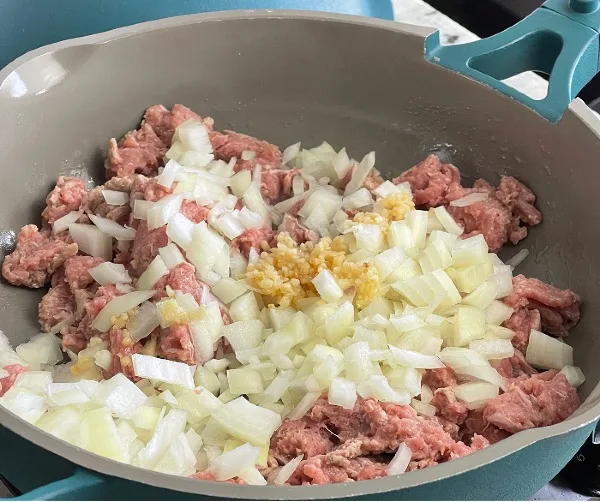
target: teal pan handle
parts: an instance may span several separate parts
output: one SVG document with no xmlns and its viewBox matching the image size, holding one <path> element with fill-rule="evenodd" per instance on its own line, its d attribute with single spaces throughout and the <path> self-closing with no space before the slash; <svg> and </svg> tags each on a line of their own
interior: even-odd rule
<svg viewBox="0 0 600 502">
<path fill-rule="evenodd" d="M 86 470 L 78 467 L 72 475 L 64 479 L 59 480 L 38 488 L 9 500 L 33 501 L 38 500 L 98 500 L 93 496 L 97 493 L 101 493 L 104 489 L 106 482 L 105 478 L 91 471 Z"/>
<path fill-rule="evenodd" d="M 551 122 L 558 122 L 571 102 L 581 90 L 600 70 L 599 62 L 600 48 L 600 0 L 547 0 L 542 6 L 520 22 L 504 31 L 486 39 L 464 44 L 449 46 L 441 45 L 438 31 L 432 34 L 425 41 L 425 55 L 428 60 L 481 82 L 524 104 Z M 503 80 L 529 70 L 540 71 L 549 75 L 548 93 L 544 99 L 536 100 L 507 85 Z"/>
</svg>

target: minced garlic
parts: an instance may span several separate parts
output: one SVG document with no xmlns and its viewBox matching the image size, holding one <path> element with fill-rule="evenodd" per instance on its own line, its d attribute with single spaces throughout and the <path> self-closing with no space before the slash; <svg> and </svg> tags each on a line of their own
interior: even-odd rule
<svg viewBox="0 0 600 502">
<path fill-rule="evenodd" d="M 411 193 L 404 191 L 390 194 L 378 200 L 375 205 L 374 211 L 382 215 L 387 221 L 396 221 L 403 220 L 407 213 L 415 209 L 415 207 Z"/>
</svg>

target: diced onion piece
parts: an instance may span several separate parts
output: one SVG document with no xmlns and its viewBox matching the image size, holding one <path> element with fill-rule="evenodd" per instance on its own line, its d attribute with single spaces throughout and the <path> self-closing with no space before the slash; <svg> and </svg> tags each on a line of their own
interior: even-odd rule
<svg viewBox="0 0 600 502">
<path fill-rule="evenodd" d="M 502 302 L 495 299 L 485 310 L 486 323 L 493 325 L 500 325 L 511 317 L 514 311 L 513 309 Z"/>
<path fill-rule="evenodd" d="M 135 239 L 136 229 L 124 227 L 112 220 L 105 218 L 96 216 L 92 214 L 87 215 L 97 228 L 104 233 L 119 240 L 123 240 L 125 241 Z"/>
<path fill-rule="evenodd" d="M 163 198 L 154 204 L 147 212 L 147 221 L 148 229 L 151 230 L 161 227 L 167 224 L 174 215 L 180 211 L 183 200 L 183 194 L 172 194 Z"/>
<path fill-rule="evenodd" d="M 167 268 L 171 270 L 176 267 L 180 264 L 185 262 L 185 258 L 175 243 L 171 243 L 166 246 L 158 249 L 159 254 Z"/>
<path fill-rule="evenodd" d="M 135 219 L 146 220 L 148 219 L 148 212 L 155 204 L 155 202 L 148 201 L 140 199 L 135 199 L 133 207 L 133 216 Z"/>
<path fill-rule="evenodd" d="M 440 359 L 436 356 L 423 354 L 418 352 L 401 349 L 392 345 L 389 346 L 392 356 L 397 363 L 403 366 L 414 368 L 423 369 L 441 368 L 445 366 Z"/>
<path fill-rule="evenodd" d="M 230 187 L 232 192 L 236 197 L 241 199 L 246 191 L 249 187 L 251 183 L 251 172 L 248 170 L 244 170 L 237 173 L 231 177 L 231 185 Z"/>
<path fill-rule="evenodd" d="M 474 290 L 462 299 L 462 303 L 472 306 L 481 310 L 485 310 L 497 297 L 497 286 L 495 282 L 491 281 L 486 281 L 481 284 Z"/>
<path fill-rule="evenodd" d="M 453 368 L 458 368 L 470 366 L 481 366 L 489 364 L 486 357 L 482 354 L 473 350 L 464 348 L 454 347 L 445 347 L 438 355 L 444 364 Z"/>
<path fill-rule="evenodd" d="M 365 207 L 374 203 L 373 198 L 371 194 L 368 189 L 363 187 L 355 192 L 348 196 L 344 197 L 342 205 L 343 209 L 357 209 Z"/>
<path fill-rule="evenodd" d="M 338 179 L 340 180 L 344 179 L 346 175 L 350 172 L 353 166 L 353 163 L 347 154 L 346 148 L 342 148 L 335 156 L 332 161 L 332 165 L 336 174 Z"/>
<path fill-rule="evenodd" d="M 98 455 L 120 462 L 129 462 L 129 456 L 119 434 L 115 423 L 108 408 L 104 407 L 89 411 L 83 414 L 82 421 L 80 425 L 80 437 L 84 438 L 82 446 L 87 450 Z"/>
<path fill-rule="evenodd" d="M 126 325 L 127 331 L 134 342 L 137 342 L 149 336 L 160 324 L 160 322 L 157 311 L 156 304 L 145 301 L 133 316 L 130 315 Z"/>
<path fill-rule="evenodd" d="M 133 282 L 128 272 L 123 265 L 110 262 L 104 262 L 88 270 L 93 279 L 102 286 L 112 284 L 123 283 L 127 284 Z"/>
<path fill-rule="evenodd" d="M 75 223 L 83 214 L 83 211 L 71 211 L 65 215 L 60 218 L 56 220 L 52 226 L 52 230 L 53 234 L 57 234 L 64 231 L 68 229 L 70 225 Z"/>
<path fill-rule="evenodd" d="M 356 383 L 359 383 L 367 379 L 373 373 L 373 366 L 371 362 L 369 346 L 366 342 L 356 342 L 347 347 L 344 351 L 344 357 L 346 378 Z"/>
<path fill-rule="evenodd" d="M 178 174 L 183 171 L 183 168 L 176 160 L 170 159 L 164 167 L 161 174 L 158 176 L 157 181 L 158 184 L 167 188 L 170 188 L 175 181 Z"/>
<path fill-rule="evenodd" d="M 206 274 L 214 267 L 219 258 L 225 256 L 228 260 L 229 256 L 228 246 L 221 236 L 208 228 L 207 224 L 203 221 L 195 226 L 191 248 L 187 251 L 186 256 L 198 270 Z"/>
<path fill-rule="evenodd" d="M 219 300 L 225 304 L 228 304 L 243 294 L 248 290 L 244 282 L 239 281 L 229 278 L 223 278 L 212 287 L 211 291 Z"/>
<path fill-rule="evenodd" d="M 352 381 L 341 377 L 337 377 L 332 380 L 329 388 L 328 397 L 328 402 L 333 405 L 341 406 L 345 409 L 353 409 L 355 403 L 357 399 L 356 384 Z"/>
<path fill-rule="evenodd" d="M 430 233 L 436 231 L 443 231 L 444 229 L 443 225 L 440 223 L 435 214 L 434 209 L 435 208 L 430 208 L 428 212 L 428 219 L 427 232 Z"/>
<path fill-rule="evenodd" d="M 282 156 L 282 164 L 285 165 L 296 158 L 300 152 L 301 142 L 299 142 L 289 146 L 283 151 Z"/>
<path fill-rule="evenodd" d="M 514 348 L 511 343 L 510 339 L 486 339 L 482 340 L 474 340 L 469 343 L 469 348 L 482 354 L 489 359 L 500 359 L 509 358 L 514 355 Z"/>
<path fill-rule="evenodd" d="M 217 481 L 224 481 L 240 475 L 246 469 L 255 467 L 259 455 L 261 451 L 260 447 L 250 445 L 249 442 L 219 456 L 211 462 L 211 469 Z"/>
<path fill-rule="evenodd" d="M 496 338 L 508 340 L 512 340 L 516 334 L 515 331 L 505 327 L 488 324 L 486 327 L 486 338 Z"/>
<path fill-rule="evenodd" d="M 95 364 L 104 370 L 108 371 L 112 365 L 112 355 L 110 351 L 105 349 L 99 351 L 94 354 L 94 360 Z"/>
<path fill-rule="evenodd" d="M 323 269 L 313 278 L 312 282 L 322 299 L 328 303 L 334 302 L 343 297 L 343 291 L 338 284 L 331 272 L 326 269 Z"/>
<path fill-rule="evenodd" d="M 293 410 L 290 413 L 286 418 L 290 420 L 298 420 L 304 416 L 312 407 L 315 402 L 320 398 L 321 392 L 307 392 Z"/>
<path fill-rule="evenodd" d="M 569 383 L 575 387 L 578 387 L 585 382 L 585 378 L 584 374 L 580 368 L 571 365 L 567 365 L 562 368 L 563 369 L 559 372 L 564 375 Z"/>
<path fill-rule="evenodd" d="M 263 217 L 259 213 L 252 211 L 245 207 L 243 207 L 239 213 L 239 218 L 242 224 L 246 229 L 255 228 L 260 228 L 264 223 Z"/>
<path fill-rule="evenodd" d="M 496 369 L 488 365 L 484 365 L 482 366 L 467 366 L 455 369 L 455 371 L 458 375 L 470 377 L 490 383 L 501 388 L 501 389 L 506 390 L 506 382 Z"/>
<path fill-rule="evenodd" d="M 507 296 L 511 294 L 513 290 L 512 279 L 512 270 L 510 266 L 505 266 L 501 267 L 495 267 L 495 273 L 489 277 L 488 281 L 494 284 L 497 290 L 496 299 L 502 298 Z"/>
<path fill-rule="evenodd" d="M 384 280 L 399 268 L 406 259 L 406 256 L 403 250 L 403 248 L 394 246 L 378 254 L 372 261 L 377 269 L 380 280 Z"/>
<path fill-rule="evenodd" d="M 376 252 L 380 251 L 385 243 L 384 235 L 379 225 L 373 224 L 364 224 L 360 223 L 352 227 L 353 233 L 356 240 L 357 249 L 365 249 L 369 251 Z"/>
<path fill-rule="evenodd" d="M 134 373 L 137 377 L 160 381 L 165 383 L 177 385 L 190 389 L 194 389 L 194 384 L 191 367 L 184 363 L 159 358 L 140 354 L 133 354 L 132 357 Z"/>
<path fill-rule="evenodd" d="M 80 251 L 92 256 L 102 258 L 108 261 L 112 261 L 112 240 L 111 236 L 103 232 L 98 228 L 91 225 L 73 223 L 68 226 L 70 235 L 78 246 Z"/>
<path fill-rule="evenodd" d="M 283 395 L 288 389 L 290 384 L 290 380 L 287 374 L 279 373 L 271 382 L 265 390 L 263 394 L 269 402 L 276 402 L 280 400 Z"/>
<path fill-rule="evenodd" d="M 464 231 L 463 227 L 456 223 L 452 216 L 448 212 L 444 206 L 439 206 L 434 209 L 435 216 L 442 225 L 447 232 L 457 235 L 461 235 Z"/>
<path fill-rule="evenodd" d="M 215 228 L 223 235 L 229 239 L 232 240 L 239 236 L 246 230 L 246 226 L 243 224 L 242 219 L 237 211 L 229 211 L 224 213 L 218 218 L 213 226 Z M 259 219 L 260 215 L 258 215 Z"/>
<path fill-rule="evenodd" d="M 362 398 L 373 397 L 382 402 L 389 402 L 394 404 L 405 405 L 410 403 L 411 397 L 409 393 L 405 391 L 397 391 L 391 387 L 387 379 L 384 375 L 371 375 L 368 379 L 362 382 L 357 385 L 357 392 Z"/>
<path fill-rule="evenodd" d="M 296 457 L 280 468 L 279 470 L 273 479 L 273 484 L 280 486 L 284 485 L 299 466 L 303 459 L 304 455 L 303 454 Z"/>
<path fill-rule="evenodd" d="M 262 334 L 264 327 L 261 321 L 257 320 L 248 320 L 246 321 L 238 321 L 223 327 L 223 335 L 227 340 L 235 352 L 254 348 L 258 347 L 262 340 Z"/>
<path fill-rule="evenodd" d="M 262 196 L 259 188 L 252 182 L 244 193 L 242 198 L 245 206 L 252 211 L 261 215 L 265 225 L 269 224 L 271 220 L 270 211 Z"/>
<path fill-rule="evenodd" d="M 52 374 L 48 371 L 26 371 L 26 372 L 19 374 L 15 380 L 14 386 L 42 393 L 46 392 L 46 388 L 52 381 Z"/>
<path fill-rule="evenodd" d="M 489 196 L 488 192 L 475 192 L 458 199 L 456 199 L 450 202 L 450 206 L 457 207 L 466 207 L 473 204 L 487 200 Z"/>
<path fill-rule="evenodd" d="M 331 221 L 336 212 L 341 209 L 343 200 L 341 196 L 336 193 L 333 193 L 325 188 L 320 188 L 314 190 L 306 200 L 305 204 L 304 204 L 297 214 L 306 219 L 319 205 L 327 217 L 327 221 Z"/>
<path fill-rule="evenodd" d="M 433 397 L 433 393 L 431 389 L 428 385 L 424 384 L 421 386 L 420 401 L 423 403 L 429 404 L 432 401 Z"/>
<path fill-rule="evenodd" d="M 416 244 L 413 231 L 406 221 L 393 221 L 390 225 L 389 237 L 388 238 L 393 246 L 398 247 L 406 251 L 415 248 Z M 419 226 L 419 238 L 421 238 L 422 229 Z M 412 219 L 415 219 L 413 215 Z"/>
<path fill-rule="evenodd" d="M 537 368 L 546 369 L 552 369 L 561 370 L 564 366 L 573 366 L 573 348 L 557 339 L 549 336 L 541 332 L 532 329 L 530 333 L 529 340 L 526 352 L 526 361 L 531 365 Z"/>
<path fill-rule="evenodd" d="M 258 371 L 245 367 L 227 370 L 227 378 L 231 392 L 238 395 L 247 394 L 245 395 L 261 393 L 265 390 L 264 389 L 262 378 Z"/>
<path fill-rule="evenodd" d="M 294 177 L 292 181 L 292 192 L 294 196 L 299 196 L 304 194 L 305 190 L 305 182 L 302 176 L 296 175 Z"/>
<path fill-rule="evenodd" d="M 428 217 L 428 212 L 426 211 L 415 210 L 407 213 L 405 220 L 412 233 L 414 243 L 416 247 L 421 248 L 425 247 Z"/>
<path fill-rule="evenodd" d="M 250 468 L 243 469 L 239 474 L 239 478 L 245 481 L 249 485 L 259 486 L 263 486 L 267 484 L 267 481 L 260 472 L 259 470 L 254 467 Z"/>
<path fill-rule="evenodd" d="M 374 189 L 373 192 L 377 196 L 382 198 L 400 191 L 397 185 L 388 180 L 386 180 Z"/>
<path fill-rule="evenodd" d="M 345 301 L 325 320 L 325 332 L 328 343 L 332 344 L 336 343 L 351 332 L 351 327 L 354 322 L 355 313 L 353 305 L 351 301 Z"/>
<path fill-rule="evenodd" d="M 481 284 L 489 278 L 493 273 L 493 267 L 490 260 L 487 260 L 482 263 L 468 267 L 448 269 L 448 272 L 452 271 L 451 274 L 452 279 L 459 291 L 465 293 L 469 293 L 476 289 Z"/>
<path fill-rule="evenodd" d="M 268 409 L 257 406 L 249 402 L 244 397 L 239 397 L 213 410 L 212 416 L 228 433 L 234 437 L 257 446 L 261 446 L 268 443 L 273 434 L 281 424 L 281 419 L 280 415 Z"/>
<path fill-rule="evenodd" d="M 164 275 L 168 274 L 169 270 L 159 253 L 152 261 L 139 278 L 136 285 L 137 289 L 142 290 L 148 290 L 154 286 Z"/>
<path fill-rule="evenodd" d="M 172 216 L 168 222 L 166 232 L 168 237 L 183 249 L 187 251 L 190 247 L 192 243 L 193 233 L 195 224 L 179 211 Z"/>
<path fill-rule="evenodd" d="M 28 366 L 30 370 L 40 370 L 42 365 L 54 365 L 61 361 L 63 357 L 60 340 L 55 335 L 48 333 L 43 333 L 34 336 L 27 342 L 16 347 L 16 353 L 25 363 L 24 365 Z M 10 359 L 15 358 L 10 350 L 8 357 Z M 6 357 L 0 356 L 0 361 Z M 16 360 L 13 362 L 19 364 Z"/>
<path fill-rule="evenodd" d="M 485 337 L 485 316 L 484 312 L 473 307 L 465 306 L 460 305 L 458 309 L 457 313 L 454 319 L 454 345 L 459 346 L 463 346 L 467 345 L 473 340 L 479 339 Z"/>
<path fill-rule="evenodd" d="M 186 436 L 182 431 L 174 437 L 167 450 L 154 467 L 155 471 L 173 475 L 188 476 L 195 472 L 195 467 L 197 462 L 196 457 L 189 444 Z"/>
<path fill-rule="evenodd" d="M 371 152 L 366 155 L 355 169 L 348 184 L 346 186 L 344 192 L 344 196 L 350 195 L 358 190 L 363 184 L 368 175 L 375 164 L 375 152 Z"/>
<path fill-rule="evenodd" d="M 484 405 L 487 401 L 499 395 L 499 386 L 486 382 L 470 382 L 455 386 L 453 389 L 455 396 L 458 400 L 465 403 L 470 410 L 478 409 Z"/>
<path fill-rule="evenodd" d="M 416 399 L 411 399 L 411 406 L 418 414 L 423 416 L 434 417 L 437 412 L 437 408 L 429 403 L 425 403 L 421 401 Z"/>
<path fill-rule="evenodd" d="M 128 192 L 117 191 L 113 190 L 102 190 L 102 192 L 105 202 L 110 205 L 120 206 L 125 204 L 129 202 L 130 196 Z"/>
<path fill-rule="evenodd" d="M 144 403 L 147 397 L 137 386 L 121 373 L 118 373 L 111 378 L 101 383 L 95 395 L 95 400 L 108 408 L 114 415 L 125 418 L 130 417 L 132 413 Z"/>
<path fill-rule="evenodd" d="M 423 328 L 427 326 L 425 322 L 418 316 L 414 314 L 408 314 L 410 315 L 398 316 L 390 316 L 390 321 L 392 325 L 399 333 L 403 333 L 411 331 L 416 329 Z"/>
<path fill-rule="evenodd" d="M 529 254 L 529 250 L 527 249 L 522 249 L 511 258 L 510 259 L 506 261 L 506 265 L 511 267 L 513 270 L 521 263 L 526 259 Z"/>
<path fill-rule="evenodd" d="M 255 292 L 250 291 L 235 299 L 231 304 L 229 308 L 229 315 L 234 322 L 243 321 L 248 321 L 259 318 L 260 310 L 257 302 Z"/>
<path fill-rule="evenodd" d="M 397 475 L 405 473 L 411 460 L 412 456 L 412 452 L 408 446 L 404 443 L 401 443 L 398 448 L 394 456 L 388 465 L 386 469 L 386 474 L 389 476 Z"/>
<path fill-rule="evenodd" d="M 478 234 L 474 236 L 464 239 L 459 239 L 456 241 L 452 250 L 453 265 L 456 267 L 466 267 L 485 262 L 488 258 L 488 246 L 482 234 Z"/>
<path fill-rule="evenodd" d="M 138 453 L 139 466 L 150 469 L 155 467 L 158 462 L 178 435 L 184 432 L 186 421 L 186 412 L 178 409 L 173 409 L 159 421 L 153 435 L 146 445 Z"/>
</svg>

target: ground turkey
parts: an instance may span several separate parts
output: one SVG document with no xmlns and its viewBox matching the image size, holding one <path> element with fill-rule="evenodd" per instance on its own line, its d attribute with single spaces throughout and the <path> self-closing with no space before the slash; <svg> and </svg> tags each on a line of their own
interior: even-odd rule
<svg viewBox="0 0 600 502">
<path fill-rule="evenodd" d="M 86 193 L 86 189 L 84 181 L 80 178 L 76 177 L 68 177 L 60 176 L 54 189 L 48 195 L 46 199 L 46 207 L 42 213 L 42 217 L 51 225 L 58 219 L 73 211 L 78 211 L 81 204 L 82 200 Z"/>
<path fill-rule="evenodd" d="M 212 132 L 214 122 L 212 118 L 208 117 L 203 119 L 191 110 L 180 104 L 175 104 L 170 111 L 162 105 L 155 105 L 147 109 L 144 115 L 144 119 L 143 123 L 150 125 L 156 134 L 166 146 L 170 146 L 176 128 L 180 125 L 188 120 L 193 119 L 200 120 Z"/>
<path fill-rule="evenodd" d="M 211 140 L 216 158 L 227 162 L 234 157 L 238 160 L 234 168 L 235 172 L 247 169 L 254 169 L 257 164 L 261 166 L 263 170 L 275 169 L 281 167 L 281 152 L 277 146 L 248 135 L 226 130 L 224 133 L 213 133 Z M 254 158 L 245 161 L 241 157 L 244 151 L 255 152 Z"/>
<path fill-rule="evenodd" d="M 253 249 L 259 254 L 264 249 L 268 249 L 269 244 L 275 235 L 275 233 L 270 227 L 263 227 L 261 228 L 252 228 L 245 231 L 231 242 L 232 247 L 242 253 L 247 259 L 249 256 L 250 250 Z"/>
</svg>

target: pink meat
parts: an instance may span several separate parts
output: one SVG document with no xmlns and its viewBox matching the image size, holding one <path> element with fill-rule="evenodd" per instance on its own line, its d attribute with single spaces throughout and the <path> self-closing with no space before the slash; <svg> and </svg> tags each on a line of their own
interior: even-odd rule
<svg viewBox="0 0 600 502">
<path fill-rule="evenodd" d="M 209 470 L 204 470 L 206 471 L 201 471 L 194 474 L 190 477 L 197 480 L 206 481 L 216 481 L 215 475 Z M 233 484 L 238 484 L 243 485 L 247 484 L 245 481 L 237 477 L 227 480 L 222 482 Z"/>
<path fill-rule="evenodd" d="M 113 137 L 109 142 L 107 157 L 105 162 L 106 176 L 109 179 L 116 176 L 121 177 L 130 176 L 138 173 L 150 176 L 155 176 L 158 172 L 158 168 L 162 163 L 163 156 L 166 152 L 166 147 L 162 140 L 157 136 L 152 128 L 149 124 L 143 124 L 139 130 L 129 131 L 118 143 Z"/>
<path fill-rule="evenodd" d="M 534 206 L 536 198 L 533 192 L 527 187 L 512 176 L 503 176 L 494 196 L 498 200 L 511 211 L 513 219 L 512 231 L 518 230 L 521 222 L 530 226 L 534 226 L 540 223 L 542 219 L 542 215 Z M 516 244 L 512 235 L 510 241 Z M 518 238 L 517 242 L 522 239 Z"/>
<path fill-rule="evenodd" d="M 512 380 L 506 392 L 487 402 L 483 412 L 483 417 L 485 421 L 510 433 L 516 433 L 523 430 L 556 424 L 568 418 L 579 407 L 579 400 L 575 387 L 569 384 L 564 375 L 560 374 L 554 369 L 543 373 L 520 377 Z"/>
<path fill-rule="evenodd" d="M 212 300 L 207 298 L 207 294 L 213 299 L 215 298 L 209 293 L 208 288 L 204 283 L 196 278 L 195 269 L 191 264 L 185 262 L 178 265 L 174 268 L 155 285 L 156 294 L 154 298 L 158 299 L 166 297 L 166 286 L 170 286 L 173 290 L 191 294 L 200 305 L 210 302 Z"/>
<path fill-rule="evenodd" d="M 536 309 L 530 309 L 524 308 L 513 313 L 509 319 L 503 323 L 504 327 L 508 328 L 516 332 L 512 339 L 512 343 L 516 349 L 522 352 L 526 351 L 527 346 L 531 330 L 541 330 L 541 319 L 540 312 Z"/>
<path fill-rule="evenodd" d="M 527 278 L 521 274 L 513 278 L 513 293 L 502 301 L 516 310 L 524 308 L 531 308 L 540 311 L 542 329 L 551 334 L 559 336 L 567 336 L 569 329 L 576 325 L 579 320 L 581 300 L 579 296 L 569 289 L 563 290 L 545 283 L 535 278 Z"/>
<path fill-rule="evenodd" d="M 107 204 L 102 193 L 103 190 L 110 190 L 129 193 L 132 189 L 134 182 L 134 176 L 127 177 L 115 177 L 108 180 L 106 184 L 95 188 L 85 194 L 82 199 L 81 208 L 86 214 L 91 214 L 109 219 L 117 222 L 122 225 L 128 224 L 131 211 L 131 206 L 127 203 L 119 206 Z"/>
<path fill-rule="evenodd" d="M 259 253 L 263 250 L 263 245 L 267 246 L 276 233 L 270 228 L 264 227 L 259 229 L 255 228 L 249 229 L 245 231 L 231 242 L 231 245 L 240 252 L 247 258 L 248 258 L 251 249 L 254 248 Z"/>
<path fill-rule="evenodd" d="M 200 205 L 194 201 L 183 201 L 181 209 L 182 214 L 195 223 L 199 223 L 203 221 L 207 221 L 210 210 L 206 207 Z"/>
<path fill-rule="evenodd" d="M 264 170 L 261 175 L 261 193 L 264 199 L 268 204 L 273 205 L 286 199 L 292 196 L 293 190 L 292 185 L 294 177 L 301 172 L 297 169 L 291 169 L 287 170 L 279 169 Z"/>
<path fill-rule="evenodd" d="M 473 443 L 477 437 L 483 437 L 490 444 L 496 443 L 510 436 L 510 433 L 495 426 L 486 421 L 483 417 L 483 413 L 482 409 L 470 411 L 461 429 L 461 438 L 466 442 Z"/>
<path fill-rule="evenodd" d="M 39 321 L 42 331 L 49 332 L 52 327 L 61 322 L 66 320 L 74 314 L 76 306 L 74 297 L 68 284 L 64 281 L 59 284 L 51 287 L 41 300 L 39 306 Z"/>
<path fill-rule="evenodd" d="M 467 417 L 469 411 L 467 407 L 464 403 L 457 401 L 453 391 L 449 386 L 444 388 L 440 388 L 435 391 L 431 404 L 437 408 L 439 415 L 448 421 L 459 425 L 464 422 Z"/>
<path fill-rule="evenodd" d="M 387 462 L 376 461 L 376 457 L 361 457 L 349 459 L 342 455 L 331 454 L 311 458 L 301 464 L 287 484 L 293 485 L 308 484 L 318 485 L 374 479 L 386 476 Z"/>
<path fill-rule="evenodd" d="M 327 428 L 326 424 L 317 422 L 306 416 L 299 420 L 286 420 L 276 432 L 271 439 L 271 454 L 279 461 L 283 464 L 301 454 L 308 458 L 326 454 L 334 449 L 333 435 Z"/>
<path fill-rule="evenodd" d="M 9 373 L 6 377 L 0 378 L 0 397 L 2 397 L 14 384 L 19 374 L 26 372 L 27 368 L 19 364 L 14 364 L 1 368 Z"/>
<path fill-rule="evenodd" d="M 168 195 L 173 194 L 171 189 L 158 184 L 157 179 L 151 179 L 146 182 L 144 193 L 144 199 L 151 202 L 156 202 L 160 200 Z"/>
<path fill-rule="evenodd" d="M 195 351 L 190 331 L 189 325 L 176 325 L 161 331 L 159 347 L 161 356 L 167 359 L 183 362 L 189 364 L 196 364 Z"/>
<path fill-rule="evenodd" d="M 130 264 L 133 271 L 137 276 L 141 275 L 158 253 L 158 249 L 167 245 L 169 241 L 166 231 L 166 225 L 149 231 L 145 220 L 139 222 L 131 251 L 131 260 Z"/>
<path fill-rule="evenodd" d="M 104 376 L 107 379 L 118 373 L 123 373 L 126 377 L 135 382 L 141 379 L 135 376 L 131 356 L 142 351 L 143 347 L 141 343 L 134 343 L 126 330 L 113 327 L 108 334 L 108 341 L 109 349 L 112 355 L 112 362 L 111 366 Z"/>
<path fill-rule="evenodd" d="M 319 241 L 319 237 L 315 232 L 300 224 L 295 216 L 285 213 L 282 223 L 278 226 L 278 233 L 287 232 L 294 241 L 300 244 L 306 242 L 311 241 L 315 243 Z"/>
<path fill-rule="evenodd" d="M 227 161 L 236 156 L 237 160 L 234 170 L 237 172 L 247 169 L 253 169 L 258 164 L 265 170 L 280 168 L 282 154 L 278 147 L 267 142 L 248 135 L 226 130 L 224 133 L 214 133 L 211 138 L 212 143 L 216 158 Z M 250 160 L 242 160 L 241 157 L 243 151 L 250 151 L 255 153 L 255 157 Z"/>
<path fill-rule="evenodd" d="M 5 258 L 2 267 L 2 275 L 10 283 L 14 285 L 21 285 L 33 288 L 43 287 L 54 272 L 63 265 L 66 259 L 77 254 L 78 246 L 74 243 L 69 244 L 47 232 L 39 232 L 35 225 L 27 225 L 21 229 L 17 237 L 16 250 Z"/>
<path fill-rule="evenodd" d="M 414 197 L 414 201 L 417 206 L 421 206 L 434 207 L 448 203 L 447 196 L 448 191 L 455 185 L 460 185 L 460 174 L 457 168 L 450 164 L 442 164 L 439 158 L 435 154 L 430 154 L 425 160 L 400 175 L 392 180 L 394 184 L 399 184 L 405 182 L 409 182 Z"/>
<path fill-rule="evenodd" d="M 73 211 L 77 211 L 86 192 L 85 182 L 80 178 L 76 177 L 68 177 L 60 176 L 54 189 L 48 195 L 46 199 L 46 208 L 42 211 L 42 216 L 48 223 L 52 224 L 58 219 Z"/>
<path fill-rule="evenodd" d="M 425 370 L 423 377 L 422 382 L 430 387 L 434 392 L 438 389 L 448 387 L 452 387 L 458 384 L 456 374 L 452 368 L 445 367 L 443 368 L 438 368 Z"/>
<path fill-rule="evenodd" d="M 91 285 L 94 281 L 89 272 L 89 270 L 104 262 L 105 259 L 88 256 L 74 256 L 66 260 L 64 266 L 64 271 L 65 279 L 72 291 L 79 289 L 84 289 Z"/>
<path fill-rule="evenodd" d="M 155 105 L 147 109 L 144 116 L 144 123 L 150 126 L 165 145 L 170 146 L 176 128 L 180 125 L 188 120 L 193 119 L 202 121 L 209 130 L 212 130 L 214 122 L 212 118 L 208 117 L 203 119 L 191 110 L 180 104 L 175 104 L 170 111 L 162 105 Z"/>
<path fill-rule="evenodd" d="M 491 365 L 495 367 L 500 374 L 502 376 L 510 379 L 519 377 L 524 375 L 528 376 L 538 372 L 527 363 L 523 354 L 520 350 L 516 349 L 512 357 L 499 360 L 494 360 L 490 361 Z"/>
</svg>

